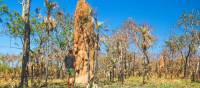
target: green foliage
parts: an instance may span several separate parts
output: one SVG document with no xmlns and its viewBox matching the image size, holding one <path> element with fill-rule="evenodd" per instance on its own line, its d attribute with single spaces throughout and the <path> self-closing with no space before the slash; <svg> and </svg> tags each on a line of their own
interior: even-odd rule
<svg viewBox="0 0 200 88">
<path fill-rule="evenodd" d="M 1 15 L 4 13 L 8 13 L 8 9 L 7 5 L 3 4 L 0 4 L 0 11 Z M 0 1 L 0 3 L 1 3 L 1 2 Z"/>
<path fill-rule="evenodd" d="M 57 27 L 55 29 L 52 33 L 51 39 L 56 45 L 57 47 L 63 50 L 65 50 L 67 48 L 72 48 L 73 44 L 73 32 L 72 28 L 73 30 L 72 19 L 70 16 L 71 15 L 65 15 L 63 14 L 59 16 L 57 15 L 56 19 L 58 23 L 57 22 Z"/>
<path fill-rule="evenodd" d="M 17 11 L 13 11 L 13 13 L 10 13 L 8 19 L 9 19 L 7 23 L 6 23 L 8 28 L 8 32 L 11 36 L 16 37 L 23 37 L 24 29 L 23 30 L 24 26 L 24 23 L 22 18 L 18 12 Z"/>
<path fill-rule="evenodd" d="M 4 21 L 3 20 L 4 15 L 8 14 L 8 9 L 7 5 L 3 4 L 2 1 L 2 0 L 0 2 L 0 23 Z"/>
<path fill-rule="evenodd" d="M 9 12 L 8 19 L 7 17 L 8 21 L 6 23 L 8 30 L 9 35 L 13 37 L 23 37 L 25 29 L 24 31 L 24 22 L 22 17 L 19 12 L 15 11 L 12 12 Z M 37 19 L 35 17 L 31 17 L 30 19 L 31 27 L 31 35 L 33 35 L 34 34 L 34 30 L 38 29 L 37 28 Z"/>
</svg>

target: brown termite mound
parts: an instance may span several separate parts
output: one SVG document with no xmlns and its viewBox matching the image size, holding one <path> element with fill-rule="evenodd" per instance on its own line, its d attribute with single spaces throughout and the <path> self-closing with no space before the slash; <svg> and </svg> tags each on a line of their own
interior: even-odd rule
<svg viewBox="0 0 200 88">
<path fill-rule="evenodd" d="M 75 79 L 75 83 L 78 84 L 87 84 L 92 78 L 93 80 L 94 74 L 94 56 L 95 50 L 94 45 L 95 47 L 94 38 L 94 22 L 92 14 L 92 9 L 86 1 L 87 0 L 78 0 L 78 1 L 75 13 L 74 26 L 74 51 L 76 60 L 75 63 L 76 74 Z"/>
</svg>

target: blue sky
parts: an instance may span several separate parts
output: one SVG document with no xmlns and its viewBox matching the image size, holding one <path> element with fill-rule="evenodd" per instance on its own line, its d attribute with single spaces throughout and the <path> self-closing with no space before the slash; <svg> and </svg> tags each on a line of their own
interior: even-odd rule
<svg viewBox="0 0 200 88">
<path fill-rule="evenodd" d="M 193 9 L 200 9 L 200 0 L 88 0 L 89 4 L 96 10 L 98 17 L 99 21 L 104 21 L 109 28 L 109 29 L 113 30 L 119 27 L 127 18 L 132 17 L 135 21 L 135 22 L 139 24 L 143 23 L 147 23 L 151 25 L 153 32 L 153 34 L 157 37 L 157 41 L 155 46 L 154 47 L 154 51 L 159 51 L 164 44 L 164 41 L 168 39 L 172 30 L 174 25 L 176 25 L 178 17 L 185 11 L 189 12 Z M 22 51 L 21 50 L 8 47 L 10 46 L 10 37 L 0 35 L 0 53 L 7 54 L 18 54 Z M 69 13 L 73 15 L 76 6 L 77 0 L 53 0 L 55 1 L 60 5 L 58 6 L 64 10 L 64 11 Z M 21 9 L 20 0 L 4 0 L 4 3 L 7 4 L 10 9 L 15 10 L 21 12 Z M 44 7 L 44 0 L 32 0 L 31 9 L 32 10 L 33 10 L 37 7 L 45 8 Z M 3 28 L 1 27 L 0 31 Z"/>
</svg>

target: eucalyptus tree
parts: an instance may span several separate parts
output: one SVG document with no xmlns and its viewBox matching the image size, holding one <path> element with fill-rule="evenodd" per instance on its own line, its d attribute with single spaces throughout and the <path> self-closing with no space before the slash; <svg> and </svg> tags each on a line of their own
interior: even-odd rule
<svg viewBox="0 0 200 88">
<path fill-rule="evenodd" d="M 133 36 L 134 42 L 136 46 L 143 55 L 143 84 L 147 83 L 146 82 L 146 77 L 149 71 L 149 67 L 150 69 L 149 65 L 150 61 L 149 59 L 148 50 L 152 45 L 155 40 L 151 33 L 151 30 L 149 26 L 145 25 L 139 26 L 135 26 L 135 23 L 132 21 L 130 21 L 131 28 L 133 31 Z"/>
<path fill-rule="evenodd" d="M 129 70 L 127 65 L 128 61 L 130 61 L 129 54 L 128 56 L 129 52 L 128 50 L 132 39 L 131 38 L 131 29 L 130 20 L 128 20 L 123 23 L 123 24 L 120 28 L 113 32 L 112 36 L 104 36 L 104 45 L 106 46 L 107 50 L 106 49 L 107 53 L 107 58 L 109 58 L 110 65 L 111 69 L 110 68 L 110 73 L 113 73 L 111 74 L 110 75 L 110 80 L 113 81 L 116 74 L 114 73 L 120 74 L 118 75 L 123 74 L 124 74 L 123 76 L 120 76 L 120 78 L 124 78 L 126 75 L 124 73 Z M 117 73 L 118 72 L 120 73 Z"/>
<path fill-rule="evenodd" d="M 106 55 L 107 53 L 106 57 L 109 61 L 107 62 L 109 62 L 108 66 L 109 70 L 108 72 L 109 72 L 110 81 L 114 81 L 116 70 L 114 69 L 118 68 L 116 66 L 119 61 L 118 60 L 119 54 L 118 56 L 119 52 L 118 54 L 119 51 L 117 51 L 118 46 L 117 45 L 117 41 L 116 37 L 112 36 L 109 36 L 109 38 L 108 36 L 104 42 L 105 45 L 107 49 L 106 50 Z"/>
<path fill-rule="evenodd" d="M 200 14 L 198 10 L 193 10 L 192 12 L 188 13 L 183 13 L 180 17 L 178 21 L 178 27 L 179 25 L 180 29 L 184 29 L 184 33 L 185 33 L 183 36 L 183 40 L 180 41 L 183 41 L 183 46 L 184 46 L 182 50 L 183 50 L 184 54 L 185 61 L 184 70 L 184 76 L 185 78 L 188 77 L 188 69 L 190 58 L 194 55 L 195 55 L 196 52 L 198 48 L 197 48 L 199 45 L 199 35 L 198 37 L 199 30 L 200 18 Z"/>
<path fill-rule="evenodd" d="M 54 10 L 57 6 L 58 5 L 54 2 L 52 2 L 48 0 L 43 0 L 45 1 L 45 5 L 47 10 L 46 15 L 47 13 L 47 17 L 44 17 L 44 21 L 45 25 L 46 37 L 45 35 L 46 39 L 46 47 L 45 45 L 46 49 L 46 54 L 45 52 L 46 59 L 46 63 L 45 66 L 46 70 L 45 74 L 46 72 L 45 77 L 45 85 L 47 85 L 48 79 L 48 69 L 49 59 L 48 61 L 49 56 L 48 58 L 50 51 L 49 53 L 50 49 L 49 50 L 50 46 L 49 48 L 50 43 L 49 45 L 50 41 L 49 43 L 50 35 L 50 34 L 57 25 L 57 23 L 53 17 L 52 14 L 53 8 Z"/>
<path fill-rule="evenodd" d="M 183 45 L 183 41 L 181 40 L 182 38 L 178 36 L 172 36 L 169 40 L 165 41 L 166 49 L 168 51 L 168 55 L 167 58 L 169 59 L 165 60 L 168 62 L 166 62 L 167 64 L 166 65 L 167 73 L 170 74 L 171 78 L 173 77 L 171 76 L 175 74 L 173 74 L 174 70 L 173 66 L 173 62 L 176 58 L 176 55 L 180 53 L 183 58 L 183 51 L 182 53 Z"/>
<path fill-rule="evenodd" d="M 52 36 L 50 37 L 52 42 L 52 46 L 50 47 L 52 47 L 54 51 L 58 51 L 59 52 L 54 52 L 52 53 L 57 53 L 59 57 L 58 56 L 56 60 L 57 62 L 57 75 L 58 79 L 60 77 L 60 73 L 63 66 L 63 60 L 68 51 L 68 50 L 73 48 L 73 21 L 72 17 L 68 14 L 67 15 L 61 11 L 59 11 L 56 15 L 57 26 L 53 32 L 52 31 Z"/>
<path fill-rule="evenodd" d="M 22 0 L 22 14 L 16 11 L 13 11 L 7 8 L 6 10 L 4 6 L 4 12 L 6 12 L 7 13 L 4 19 L 7 21 L 3 22 L 6 26 L 6 29 L 2 31 L 6 34 L 5 35 L 12 37 L 11 38 L 19 39 L 21 40 L 20 43 L 16 43 L 20 41 L 15 41 L 17 46 L 18 47 L 10 47 L 13 48 L 22 49 L 23 52 L 22 54 L 23 54 L 22 64 L 21 79 L 20 87 L 24 87 L 24 84 L 27 88 L 28 84 L 28 64 L 30 56 L 29 54 L 31 50 L 30 45 L 31 40 L 30 38 L 33 33 L 33 29 L 32 28 L 34 23 L 34 19 L 31 19 L 30 10 L 30 8 L 31 0 Z M 21 45 L 23 45 L 23 48 L 21 48 L 20 44 Z"/>
<path fill-rule="evenodd" d="M 92 80 L 92 82 L 97 81 L 97 74 L 99 66 L 99 61 L 98 60 L 99 56 L 100 46 L 103 42 L 100 38 L 103 36 L 106 36 L 103 34 L 104 30 L 105 32 L 107 28 L 105 24 L 104 23 L 99 21 L 97 15 L 93 10 L 92 12 L 93 18 L 95 22 L 94 21 L 95 28 L 94 26 L 95 31 L 94 29 L 95 34 L 94 32 L 93 37 L 95 45 L 94 58 L 95 58 L 94 61 L 94 80 Z"/>
<path fill-rule="evenodd" d="M 23 0 L 22 3 L 22 20 L 24 24 L 24 38 L 23 42 L 24 40 L 23 49 L 23 53 L 22 66 L 21 77 L 21 81 L 20 86 L 23 87 L 24 87 L 24 82 L 26 87 L 28 86 L 28 64 L 29 58 L 30 42 L 30 32 L 31 30 L 29 18 L 30 16 L 30 6 L 31 0 Z"/>
</svg>

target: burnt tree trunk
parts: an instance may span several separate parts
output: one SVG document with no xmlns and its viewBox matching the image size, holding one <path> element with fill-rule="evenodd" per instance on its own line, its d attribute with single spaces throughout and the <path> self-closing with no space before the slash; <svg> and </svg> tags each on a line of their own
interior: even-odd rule
<svg viewBox="0 0 200 88">
<path fill-rule="evenodd" d="M 200 76 L 200 59 L 197 64 L 195 76 L 196 74 L 197 78 L 198 80 Z"/>
<path fill-rule="evenodd" d="M 100 42 L 99 37 L 99 28 L 97 31 L 96 40 L 95 45 L 96 43 L 95 48 L 96 46 L 95 54 L 95 58 L 94 65 L 95 63 L 94 68 L 94 81 L 97 81 L 97 77 L 98 65 L 98 59 L 100 47 L 99 46 L 99 40 Z"/>
<path fill-rule="evenodd" d="M 23 52 L 22 67 L 21 76 L 21 80 L 20 87 L 24 87 L 24 84 L 27 88 L 28 86 L 28 65 L 29 57 L 30 41 L 30 25 L 29 18 L 30 8 L 30 4 L 31 0 L 23 0 L 22 3 L 22 16 L 24 23 L 24 37 Z"/>
<path fill-rule="evenodd" d="M 188 74 L 188 64 L 191 52 L 191 49 L 189 45 L 189 49 L 187 55 L 185 57 L 184 70 L 184 78 L 187 78 Z"/>
<path fill-rule="evenodd" d="M 144 66 L 143 73 L 143 84 L 147 83 L 146 82 L 147 77 L 148 79 L 147 75 L 149 71 L 149 58 L 147 54 L 147 50 L 145 48 L 143 51 L 144 56 L 143 59 L 144 60 L 143 63 L 143 68 Z"/>
<path fill-rule="evenodd" d="M 136 53 L 134 51 L 133 63 L 133 68 L 132 66 L 133 70 L 133 71 L 132 75 L 135 76 L 135 68 L 136 64 L 135 61 L 136 57 Z"/>
</svg>

